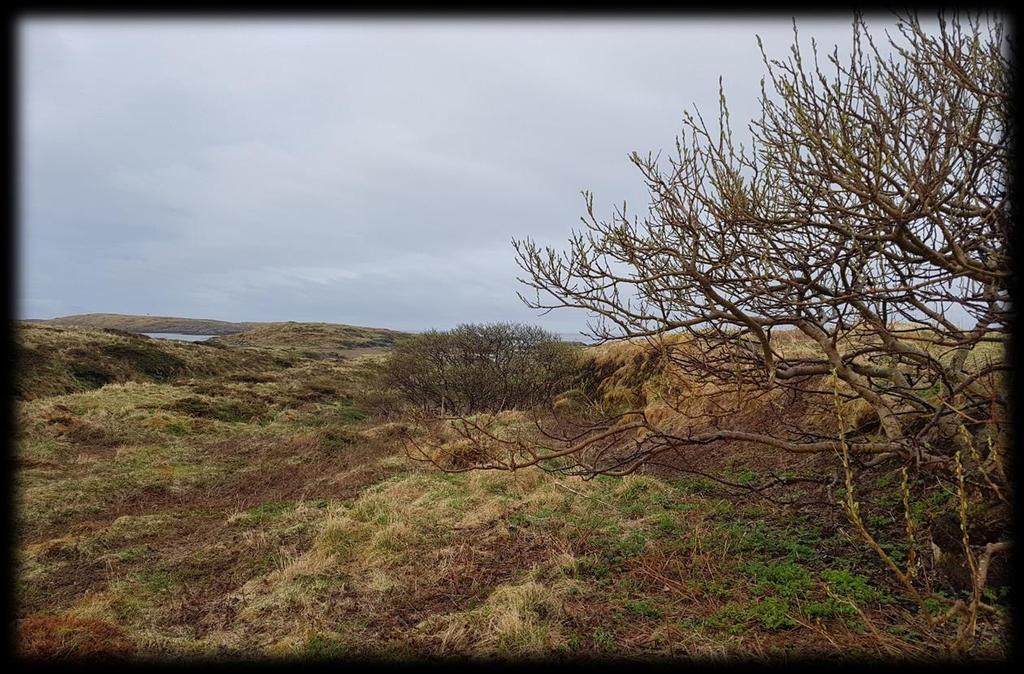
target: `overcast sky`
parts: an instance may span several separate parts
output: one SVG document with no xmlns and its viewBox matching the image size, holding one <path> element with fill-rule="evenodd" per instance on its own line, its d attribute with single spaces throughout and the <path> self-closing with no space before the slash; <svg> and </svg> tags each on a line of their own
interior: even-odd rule
<svg viewBox="0 0 1024 674">
<path fill-rule="evenodd" d="M 770 56 L 784 57 L 792 37 L 790 20 L 783 16 L 742 19 L 697 18 L 582 21 L 523 20 L 109 21 L 24 20 L 20 32 L 21 213 L 19 233 L 19 316 L 37 318 L 94 311 L 259 321 L 325 321 L 413 330 L 451 327 L 460 322 L 518 320 L 569 333 L 585 326 L 585 313 L 565 310 L 542 317 L 518 301 L 512 238 L 531 236 L 543 243 L 563 243 L 583 212 L 580 190 L 591 189 L 602 214 L 616 203 L 645 208 L 645 191 L 628 154 L 672 148 L 685 108 L 717 113 L 719 74 L 723 78 L 734 124 L 753 117 L 763 69 L 754 34 L 761 34 Z M 849 43 L 850 19 L 838 16 L 798 21 L 801 36 L 826 45 Z"/>
</svg>

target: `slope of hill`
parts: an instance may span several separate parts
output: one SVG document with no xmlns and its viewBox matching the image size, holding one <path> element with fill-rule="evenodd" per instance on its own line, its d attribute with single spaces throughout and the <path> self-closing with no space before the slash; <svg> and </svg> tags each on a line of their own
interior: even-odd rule
<svg viewBox="0 0 1024 674">
<path fill-rule="evenodd" d="M 115 329 L 138 333 L 157 332 L 199 335 L 223 335 L 237 333 L 251 329 L 260 324 L 251 322 L 230 322 L 217 320 L 176 317 L 130 315 L 100 313 L 64 316 L 51 319 L 29 321 L 32 323 L 64 327 L 79 327 L 101 329 Z"/>
<path fill-rule="evenodd" d="M 586 658 L 931 658 L 939 652 L 928 618 L 909 602 L 875 554 L 857 544 L 841 516 L 823 510 L 787 508 L 774 500 L 719 488 L 712 480 L 680 472 L 588 480 L 543 472 L 444 474 L 403 456 L 403 438 L 455 440 L 411 418 L 375 416 L 363 358 L 312 360 L 300 354 L 329 352 L 347 335 L 337 326 L 281 324 L 203 344 L 179 343 L 108 331 L 26 325 L 16 331 L 21 349 L 35 364 L 19 371 L 19 383 L 35 392 L 16 404 L 15 470 L 17 642 L 21 656 L 52 659 L 98 656 L 153 658 L 432 658 L 443 656 Z M 592 347 L 600 395 L 653 407 L 657 364 L 635 344 Z M 990 597 L 994 609 L 979 616 L 978 658 L 1005 658 L 1009 647 L 1007 594 Z M 722 459 L 734 483 L 802 465 L 767 465 L 777 454 L 753 447 L 762 456 L 757 464 Z M 864 512 L 900 533 L 903 509 L 897 499 Z M 957 505 L 945 493 L 943 501 L 914 502 L 915 513 Z M 347 334 L 357 344 L 388 338 L 388 330 Z M 530 427 L 529 414 L 512 411 L 502 417 L 506 426 Z"/>
<path fill-rule="evenodd" d="M 259 324 L 245 332 L 215 337 L 210 342 L 229 346 L 264 347 L 294 349 L 298 355 L 315 358 L 343 356 L 355 349 L 377 349 L 393 345 L 395 340 L 407 334 L 386 329 L 359 327 L 339 324 L 286 322 Z"/>
<path fill-rule="evenodd" d="M 388 329 L 364 327 L 330 323 L 278 322 L 232 322 L 208 319 L 95 313 L 60 317 L 51 319 L 35 319 L 20 321 L 23 325 L 122 331 L 130 333 L 176 333 L 186 335 L 214 335 L 213 342 L 226 346 L 298 349 L 299 355 L 315 358 L 327 358 L 353 355 L 353 350 L 379 349 L 390 346 L 405 333 Z"/>
<path fill-rule="evenodd" d="M 269 350 L 258 351 L 231 349 L 216 345 L 155 339 L 139 334 L 111 329 L 52 327 L 44 324 L 24 322 L 16 326 L 18 347 L 15 359 L 15 396 L 24 400 L 91 390 L 115 383 L 136 382 L 169 382 L 181 378 L 248 372 L 265 372 L 290 364 L 292 359 Z"/>
</svg>

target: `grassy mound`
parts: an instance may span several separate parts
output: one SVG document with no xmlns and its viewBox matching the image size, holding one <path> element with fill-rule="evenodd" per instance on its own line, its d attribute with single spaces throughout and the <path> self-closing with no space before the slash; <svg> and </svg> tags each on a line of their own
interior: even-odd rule
<svg viewBox="0 0 1024 674">
<path fill-rule="evenodd" d="M 353 350 L 381 349 L 393 345 L 404 333 L 390 330 L 324 323 L 302 323 L 289 322 L 262 324 L 245 332 L 217 337 L 210 341 L 218 344 L 235 346 L 288 348 L 305 357 L 314 358 L 334 358 L 352 355 Z"/>
<path fill-rule="evenodd" d="M 271 353 L 232 351 L 200 343 L 193 344 L 154 339 L 121 331 L 47 327 L 23 322 L 17 328 L 18 347 L 15 353 L 15 393 L 18 398 L 29 399 L 95 389 L 108 384 L 130 382 L 168 382 L 186 376 L 206 376 L 225 373 L 262 372 L 279 368 L 289 362 Z"/>
<path fill-rule="evenodd" d="M 31 321 L 34 323 L 62 327 L 77 327 L 97 329 L 114 329 L 137 333 L 157 332 L 202 335 L 211 335 L 230 334 L 250 329 L 259 324 L 251 323 L 238 323 L 207 319 L 197 319 L 177 317 L 149 316 L 97 313 L 59 317 L 52 319 Z"/>
</svg>

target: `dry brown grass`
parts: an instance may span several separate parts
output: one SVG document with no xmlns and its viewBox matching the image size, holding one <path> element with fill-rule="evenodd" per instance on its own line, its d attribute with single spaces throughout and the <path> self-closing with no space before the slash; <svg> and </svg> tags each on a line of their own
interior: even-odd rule
<svg viewBox="0 0 1024 674">
<path fill-rule="evenodd" d="M 135 646 L 124 630 L 108 622 L 90 618 L 82 618 L 64 614 L 37 614 L 18 622 L 18 655 L 26 659 L 51 661 L 68 660 L 123 658 L 131 656 L 135 651 Z"/>
<path fill-rule="evenodd" d="M 126 382 L 88 391 L 43 397 L 20 404 L 17 454 L 19 641 L 42 658 L 75 657 L 100 649 L 102 639 L 121 655 L 186 659 L 197 656 L 278 657 L 426 656 L 448 654 L 509 657 L 608 656 L 770 657 L 787 649 L 793 654 L 879 654 L 878 647 L 846 613 L 805 614 L 828 599 L 819 575 L 845 564 L 874 584 L 873 560 L 860 557 L 841 531 L 759 502 L 726 498 L 698 480 L 635 475 L 621 480 L 573 480 L 536 471 L 450 475 L 431 472 L 402 456 L 401 436 L 429 430 L 366 417 L 352 402 L 361 384 L 357 362 L 296 359 L 292 368 L 240 369 L 161 382 Z M 917 624 L 883 587 L 858 604 L 898 652 L 919 656 Z M 649 362 L 634 352 L 607 355 L 624 386 L 639 384 L 649 410 L 658 404 L 658 382 L 642 381 Z M 994 620 L 982 627 L 990 639 L 978 652 L 1001 654 L 1005 634 Z M 530 423 L 528 415 L 512 411 L 497 418 L 509 434 Z M 82 346 L 89 332 L 46 335 Z M 257 405 L 259 415 L 205 414 Z M 800 621 L 780 621 L 783 612 Z"/>
<path fill-rule="evenodd" d="M 287 365 L 288 361 L 271 352 L 229 350 L 200 343 L 194 344 L 155 339 L 123 332 L 77 328 L 55 328 L 21 322 L 17 327 L 17 361 L 16 396 L 24 400 L 96 389 L 111 383 L 140 382 L 170 382 L 186 377 L 203 377 L 236 373 L 273 371 Z"/>
</svg>

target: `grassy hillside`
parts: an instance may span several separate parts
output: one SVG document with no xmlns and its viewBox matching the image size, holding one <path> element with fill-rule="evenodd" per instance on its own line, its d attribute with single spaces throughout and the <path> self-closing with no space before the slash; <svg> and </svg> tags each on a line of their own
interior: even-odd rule
<svg viewBox="0 0 1024 674">
<path fill-rule="evenodd" d="M 248 322 L 236 323 L 216 320 L 175 317 L 147 316 L 97 313 L 59 317 L 51 319 L 32 321 L 39 324 L 66 327 L 78 327 L 100 329 L 114 329 L 137 333 L 158 332 L 203 335 L 223 335 L 236 333 L 251 329 L 260 324 Z"/>
<path fill-rule="evenodd" d="M 254 373 L 273 371 L 303 358 L 340 358 L 379 351 L 404 333 L 387 330 L 328 324 L 288 323 L 262 324 L 245 333 L 218 337 L 204 342 L 188 343 L 153 338 L 118 329 L 107 328 L 51 327 L 47 324 L 24 321 L 17 326 L 19 344 L 17 365 L 20 373 L 15 382 L 15 396 L 24 399 L 89 390 L 111 383 L 138 382 L 168 382 L 184 377 Z"/>
<path fill-rule="evenodd" d="M 15 380 L 15 393 L 18 398 L 27 399 L 85 391 L 114 383 L 139 382 L 170 382 L 186 377 L 202 377 L 214 374 L 239 376 L 276 370 L 287 365 L 295 358 L 281 352 L 231 350 L 206 343 L 189 343 L 156 339 L 123 331 L 49 327 L 35 323 L 22 323 L 17 326 L 18 347 L 15 364 L 18 374 Z"/>
<path fill-rule="evenodd" d="M 327 323 L 279 322 L 230 322 L 206 319 L 110 314 L 82 314 L 51 319 L 22 321 L 26 325 L 116 330 L 133 333 L 173 333 L 193 335 L 216 335 L 218 342 L 226 345 L 245 346 L 297 348 L 305 349 L 310 355 L 316 354 L 325 357 L 335 356 L 359 348 L 376 348 L 389 346 L 404 333 L 393 330 Z"/>
<path fill-rule="evenodd" d="M 924 619 L 901 595 L 873 552 L 854 542 L 841 520 L 813 509 L 792 510 L 765 499 L 733 494 L 707 479 L 667 472 L 587 481 L 539 472 L 445 474 L 405 459 L 400 436 L 432 433 L 405 420 L 376 418 L 360 407 L 370 353 L 347 359 L 319 359 L 340 345 L 341 332 L 298 325 L 255 332 L 257 341 L 218 339 L 220 346 L 174 343 L 100 331 L 27 326 L 17 333 L 37 364 L 23 371 L 15 441 L 17 548 L 16 584 L 18 648 L 23 655 L 50 658 L 102 655 L 130 657 L 423 657 L 453 655 L 516 657 L 930 657 L 938 654 L 925 635 Z M 627 346 L 593 350 L 607 397 L 643 396 L 658 375 L 642 349 Z M 984 615 L 976 656 L 1005 657 L 1008 646 L 1007 604 L 996 597 L 997 615 Z M 750 480 L 751 464 L 717 459 L 732 481 Z M 801 468 L 761 450 L 760 466 Z M 114 378 L 98 388 L 101 378 L 78 371 L 87 365 Z M 525 415 L 509 412 L 507 424 L 528 424 Z"/>
<path fill-rule="evenodd" d="M 338 324 L 285 322 L 260 324 L 245 332 L 217 337 L 210 341 L 218 344 L 234 346 L 285 348 L 305 357 L 333 357 L 351 355 L 352 349 L 367 350 L 390 346 L 405 333 L 384 329 L 359 327 Z"/>
</svg>

